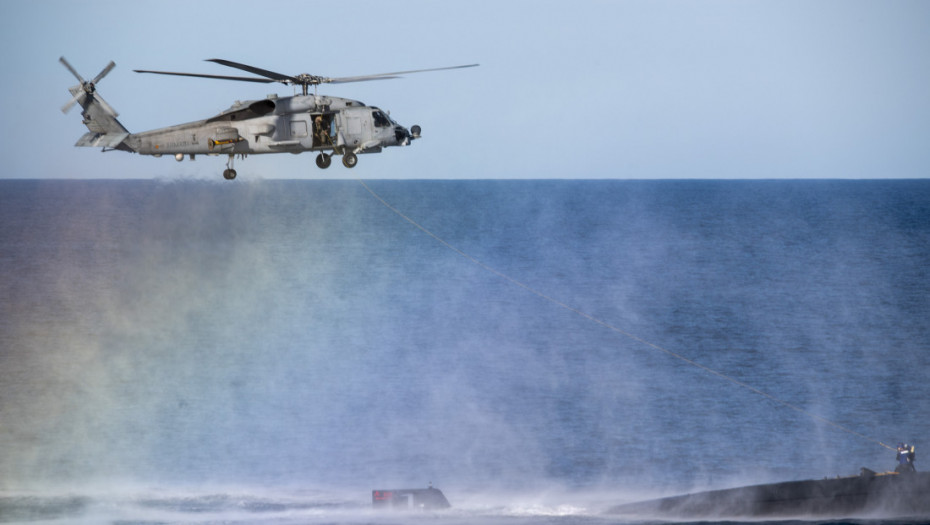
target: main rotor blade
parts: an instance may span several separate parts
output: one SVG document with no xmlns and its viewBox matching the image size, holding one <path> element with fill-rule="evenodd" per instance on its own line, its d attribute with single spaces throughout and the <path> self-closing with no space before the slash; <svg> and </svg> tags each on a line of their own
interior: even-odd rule
<svg viewBox="0 0 930 525">
<path fill-rule="evenodd" d="M 295 77 L 243 64 L 222 59 L 208 59 L 208 61 L 239 69 L 266 77 L 262 78 L 220 75 L 202 74 L 163 71 L 143 70 L 133 70 L 138 73 L 146 73 L 204 78 L 220 79 L 261 83 L 281 82 L 287 84 L 294 84 L 306 86 L 324 83 L 343 83 L 400 78 L 400 75 L 416 73 L 476 67 L 480 64 L 474 64 L 446 67 L 412 70 L 359 76 L 330 78 L 303 74 Z M 75 71 L 68 66 L 76 76 Z M 102 72 L 100 78 L 106 73 Z M 67 64 L 62 57 L 63 63 Z"/>
<path fill-rule="evenodd" d="M 59 60 L 79 81 L 82 84 L 84 84 L 84 79 L 80 75 L 67 61 L 62 55 Z"/>
<path fill-rule="evenodd" d="M 328 83 L 344 83 L 383 79 L 396 78 L 401 75 L 414 73 L 447 70 L 474 67 L 478 66 L 480 64 L 471 64 L 469 65 L 465 65 L 446 67 L 424 69 L 404 71 L 351 77 L 347 77 L 329 78 L 324 81 Z"/>
<path fill-rule="evenodd" d="M 92 83 L 96 85 L 103 78 L 116 66 L 115 62 L 110 61 L 108 65 L 92 80 Z"/>
<path fill-rule="evenodd" d="M 208 59 L 208 61 L 239 69 L 262 76 L 281 82 L 290 82 L 299 83 L 299 81 L 294 77 L 255 67 L 243 64 L 222 59 L 217 59 Z"/>
<path fill-rule="evenodd" d="M 331 78 L 324 78 L 320 79 L 320 83 L 325 83 L 338 84 L 356 82 L 370 81 L 392 79 L 403 78 L 399 76 L 390 76 L 374 75 L 376 76 L 353 77 Z"/>
<path fill-rule="evenodd" d="M 262 83 L 270 83 L 275 82 L 275 80 L 263 78 L 216 75 L 174 72 L 143 70 L 134 70 L 134 72 L 141 73 L 148 73 L 165 75 L 182 76 L 230 80 L 239 81 L 244 81 Z"/>
</svg>

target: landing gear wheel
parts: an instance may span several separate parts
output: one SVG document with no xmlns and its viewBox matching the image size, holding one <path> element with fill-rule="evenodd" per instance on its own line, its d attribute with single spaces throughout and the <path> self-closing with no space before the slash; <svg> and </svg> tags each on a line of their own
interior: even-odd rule
<svg viewBox="0 0 930 525">
<path fill-rule="evenodd" d="M 331 155 L 326 154 L 321 152 L 316 158 L 316 164 L 320 169 L 324 169 L 328 168 L 331 164 Z"/>
<path fill-rule="evenodd" d="M 356 166 L 358 162 L 358 159 L 355 153 L 348 152 L 343 155 L 342 164 L 347 168 L 352 168 Z"/>
<path fill-rule="evenodd" d="M 224 178 L 227 180 L 232 180 L 236 178 L 237 173 L 233 168 L 235 155 L 229 153 L 227 163 L 227 169 L 223 173 Z"/>
</svg>

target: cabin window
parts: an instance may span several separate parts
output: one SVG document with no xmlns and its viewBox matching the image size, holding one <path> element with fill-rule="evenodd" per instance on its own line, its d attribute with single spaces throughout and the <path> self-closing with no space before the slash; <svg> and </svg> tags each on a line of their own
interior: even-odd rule
<svg viewBox="0 0 930 525">
<path fill-rule="evenodd" d="M 308 134 L 307 121 L 291 121 L 290 125 L 291 137 L 306 137 Z"/>
</svg>

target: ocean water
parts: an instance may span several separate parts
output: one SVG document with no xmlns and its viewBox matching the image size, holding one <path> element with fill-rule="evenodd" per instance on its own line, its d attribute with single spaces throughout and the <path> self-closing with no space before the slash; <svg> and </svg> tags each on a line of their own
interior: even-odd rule
<svg viewBox="0 0 930 525">
<path fill-rule="evenodd" d="M 916 443 L 919 470 L 930 422 L 930 181 L 63 181 L 0 181 L 0 522 L 95 523 L 310 523 L 573 524 L 626 522 L 602 512 L 618 503 L 709 488 L 857 474 L 860 467 L 890 471 L 896 455 L 881 444 Z M 370 509 L 371 489 L 425 487 L 430 483 L 443 489 L 454 509 L 420 514 L 383 514 Z"/>
</svg>

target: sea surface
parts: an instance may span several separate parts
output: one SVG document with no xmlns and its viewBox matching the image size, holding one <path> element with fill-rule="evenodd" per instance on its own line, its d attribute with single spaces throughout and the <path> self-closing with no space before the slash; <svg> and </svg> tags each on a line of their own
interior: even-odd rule
<svg viewBox="0 0 930 525">
<path fill-rule="evenodd" d="M 1 180 L 0 185 L 0 522 L 73 523 L 401 523 L 453 525 L 631 523 L 603 511 L 619 503 L 710 488 L 859 474 L 860 466 L 882 471 L 894 468 L 896 442 L 917 443 L 917 469 L 926 464 L 930 430 L 930 180 L 842 181 L 55 181 Z M 425 487 L 441 487 L 454 507 L 443 512 L 383 513 L 370 509 L 372 489 Z"/>
</svg>

